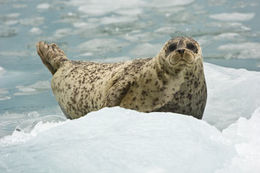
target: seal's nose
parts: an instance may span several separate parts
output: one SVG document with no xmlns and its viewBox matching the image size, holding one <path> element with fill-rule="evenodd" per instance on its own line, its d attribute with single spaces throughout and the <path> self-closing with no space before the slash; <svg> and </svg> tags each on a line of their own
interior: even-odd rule
<svg viewBox="0 0 260 173">
<path fill-rule="evenodd" d="M 181 54 L 184 54 L 185 50 L 186 49 L 178 49 L 177 52 Z"/>
</svg>

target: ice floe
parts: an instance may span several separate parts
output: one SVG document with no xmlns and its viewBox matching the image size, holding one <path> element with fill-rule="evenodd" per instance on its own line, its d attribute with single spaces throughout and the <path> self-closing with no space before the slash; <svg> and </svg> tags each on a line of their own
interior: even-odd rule
<svg viewBox="0 0 260 173">
<path fill-rule="evenodd" d="M 38 4 L 36 8 L 41 10 L 45 10 L 50 8 L 50 4 L 46 3 L 41 3 L 43 4 Z"/>
<path fill-rule="evenodd" d="M 219 129 L 224 129 L 241 117 L 250 118 L 252 114 L 260 105 L 260 90 L 258 89 L 260 85 L 260 73 L 258 72 L 248 71 L 244 69 L 235 69 L 222 67 L 207 63 L 204 63 L 206 80 L 208 89 L 208 98 L 206 107 L 203 118 L 204 120 L 213 125 Z"/>
<path fill-rule="evenodd" d="M 255 14 L 253 13 L 242 13 L 234 12 L 232 13 L 225 13 L 213 14 L 209 16 L 210 18 L 223 21 L 243 21 L 252 20 L 250 19 L 254 18 Z"/>
<path fill-rule="evenodd" d="M 232 32 L 228 33 L 222 33 L 218 35 L 213 37 L 215 40 L 228 40 L 226 39 L 231 40 L 235 40 L 242 37 L 241 36 L 241 35 L 237 33 L 233 33 Z"/>
<path fill-rule="evenodd" d="M 73 171 L 80 172 L 145 172 L 190 172 L 243 173 L 248 172 L 257 173 L 260 169 L 259 165 L 260 155 L 259 139 L 257 137 L 260 131 L 260 107 L 255 111 L 250 119 L 248 120 L 242 118 L 231 126 L 222 132 L 211 126 L 203 121 L 190 117 L 171 113 L 142 113 L 117 107 L 115 108 L 105 108 L 99 111 L 90 113 L 89 115 L 76 120 L 57 123 L 44 122 L 46 123 L 39 122 L 28 132 L 16 131 L 11 135 L 0 139 L 0 169 L 4 171 L 8 169 L 3 165 L 9 165 L 8 170 L 12 172 L 29 170 L 33 172 L 38 170 L 56 172 L 69 172 Z"/>
<path fill-rule="evenodd" d="M 37 35 L 42 33 L 42 30 L 41 29 L 37 27 L 33 27 L 32 29 L 31 27 L 30 33 Z"/>
<path fill-rule="evenodd" d="M 123 47 L 128 45 L 128 43 L 126 42 L 119 41 L 115 39 L 102 39 L 96 38 L 98 39 L 93 39 L 82 43 L 79 45 L 78 46 L 79 51 L 82 53 L 91 52 L 89 53 L 94 53 L 98 55 L 103 55 L 106 53 L 112 52 L 116 52 L 120 51 Z"/>
<path fill-rule="evenodd" d="M 35 171 L 41 169 L 42 171 L 47 170 L 55 172 L 70 172 L 73 170 L 77 172 L 111 172 L 150 172 L 160 170 L 167 172 L 177 171 L 178 172 L 187 172 L 191 171 L 200 172 L 213 172 L 217 169 L 221 169 L 225 163 L 229 161 L 236 155 L 235 150 L 232 146 L 229 141 L 224 138 L 218 130 L 204 122 L 190 117 L 169 113 L 152 113 L 148 114 L 119 108 L 106 108 L 96 112 L 92 112 L 88 116 L 72 121 L 68 121 L 56 127 L 46 125 L 48 130 L 42 132 L 38 129 L 46 129 L 41 125 L 26 136 L 19 138 L 20 134 L 16 132 L 11 136 L 5 137 L 0 140 L 0 145 L 4 146 L 0 151 L 1 156 L 0 163 L 9 165 L 12 170 L 26 170 Z M 33 147 L 33 159 L 29 149 Z M 196 162 L 193 161 L 196 157 Z"/>
<path fill-rule="evenodd" d="M 141 58 L 148 57 L 155 57 L 159 52 L 162 46 L 161 44 L 157 44 L 143 43 L 144 44 L 140 44 L 133 48 L 130 53 L 134 56 L 137 57 Z"/>
<path fill-rule="evenodd" d="M 242 59 L 253 58 L 260 58 L 260 50 L 259 52 L 260 43 L 256 42 L 243 42 L 241 43 L 231 43 L 219 46 L 218 49 L 222 51 L 226 52 L 226 58 L 238 58 Z"/>
<path fill-rule="evenodd" d="M 101 16 L 108 13 L 118 11 L 116 10 L 123 9 L 130 9 L 135 7 L 136 8 L 145 2 L 138 0 L 127 1 L 129 0 L 114 0 L 110 1 L 100 0 L 93 1 L 95 0 L 90 1 L 78 0 L 71 0 L 70 3 L 71 4 L 78 7 L 79 11 L 80 11 L 89 15 L 96 16 Z"/>
<path fill-rule="evenodd" d="M 50 82 L 48 81 L 39 81 L 31 85 L 25 86 L 16 86 L 16 87 L 18 90 L 19 91 L 13 94 L 17 96 L 20 95 L 27 95 L 36 94 L 40 92 L 45 91 L 50 89 Z"/>
<path fill-rule="evenodd" d="M 3 88 L 0 88 L 0 101 L 2 101 L 7 100 L 12 98 L 7 94 L 9 94 L 8 90 Z M 1 72 L 0 74 L 1 76 Z"/>
</svg>

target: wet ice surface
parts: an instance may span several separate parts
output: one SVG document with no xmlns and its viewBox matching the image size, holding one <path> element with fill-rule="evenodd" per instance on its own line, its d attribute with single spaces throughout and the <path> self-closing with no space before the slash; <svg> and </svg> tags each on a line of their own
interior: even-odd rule
<svg viewBox="0 0 260 173">
<path fill-rule="evenodd" d="M 0 152 L 0 172 L 17 172 L 42 169 L 46 172 L 63 172 L 75 169 L 79 172 L 87 170 L 91 171 L 110 170 L 118 172 L 171 172 L 171 168 L 176 168 L 180 172 L 195 170 L 199 172 L 259 172 L 259 141 L 257 137 L 259 118 L 260 96 L 259 89 L 260 83 L 259 72 L 248 71 L 244 69 L 259 71 L 260 67 L 260 59 L 259 48 L 260 43 L 259 2 L 255 0 L 210 1 L 198 0 L 141 0 L 125 1 L 117 0 L 107 1 L 103 0 L 37 1 L 1 0 L 0 5 L 0 136 L 1 143 Z M 102 62 L 115 62 L 129 60 L 139 57 L 151 57 L 156 55 L 164 42 L 172 37 L 180 35 L 190 36 L 199 41 L 203 49 L 204 61 L 232 68 L 225 68 L 205 63 L 205 73 L 208 85 L 208 101 L 203 121 L 198 121 L 188 117 L 169 115 L 163 119 L 161 114 L 143 114 L 115 108 L 110 110 L 106 109 L 78 120 L 66 122 L 52 94 L 49 83 L 51 75 L 42 64 L 35 50 L 35 43 L 40 40 L 57 43 L 63 49 L 72 60 L 88 60 Z M 127 127 L 135 130 L 135 122 L 141 126 L 147 124 L 146 129 L 139 128 L 135 131 L 128 131 Z M 103 121 L 95 129 L 93 125 L 88 128 L 89 121 L 97 123 Z M 199 162 L 204 164 L 194 164 L 194 158 L 200 158 Z M 151 137 L 156 130 L 161 133 Z M 134 121 L 127 126 L 129 118 Z M 97 133 L 96 131 L 108 132 L 103 134 Z M 86 165 L 88 162 L 96 166 Z M 54 143 L 49 148 L 45 146 Z M 56 153 L 61 159 L 56 159 Z M 203 153 L 203 158 L 199 153 Z M 108 136 L 112 137 L 111 141 Z"/>
</svg>

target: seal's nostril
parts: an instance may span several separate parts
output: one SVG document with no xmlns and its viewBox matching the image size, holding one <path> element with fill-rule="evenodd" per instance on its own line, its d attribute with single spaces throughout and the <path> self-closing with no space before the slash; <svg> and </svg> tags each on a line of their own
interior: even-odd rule
<svg viewBox="0 0 260 173">
<path fill-rule="evenodd" d="M 177 52 L 181 54 L 183 54 L 185 51 L 185 49 L 178 49 Z"/>
</svg>

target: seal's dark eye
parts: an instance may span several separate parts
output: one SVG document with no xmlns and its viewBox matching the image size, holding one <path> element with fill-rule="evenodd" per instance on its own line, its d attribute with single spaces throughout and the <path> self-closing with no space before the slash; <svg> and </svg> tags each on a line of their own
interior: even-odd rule
<svg viewBox="0 0 260 173">
<path fill-rule="evenodd" d="M 191 50 L 195 53 L 199 52 L 198 51 L 197 47 L 192 43 L 187 43 L 186 47 Z"/>
<path fill-rule="evenodd" d="M 177 47 L 177 45 L 178 44 L 174 43 L 170 45 L 168 49 L 169 49 L 170 52 L 174 51 Z"/>
</svg>

